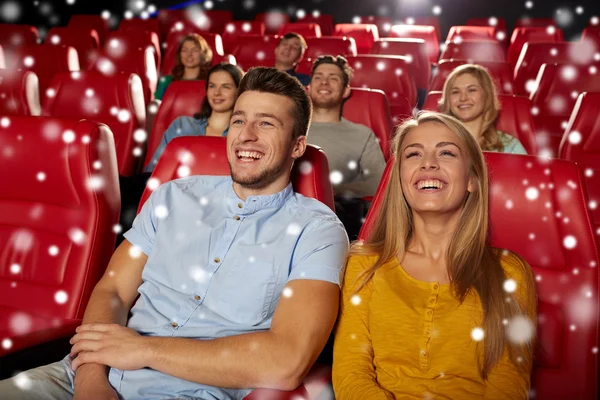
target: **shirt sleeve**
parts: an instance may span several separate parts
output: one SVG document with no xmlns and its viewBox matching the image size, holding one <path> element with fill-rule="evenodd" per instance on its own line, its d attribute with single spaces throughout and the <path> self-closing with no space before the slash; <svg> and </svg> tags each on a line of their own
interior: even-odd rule
<svg viewBox="0 0 600 400">
<path fill-rule="evenodd" d="M 340 221 L 334 215 L 330 217 L 320 217 L 313 220 L 301 234 L 298 240 L 288 281 L 299 279 L 321 280 L 340 285 L 340 277 L 348 251 L 348 237 Z"/>
<path fill-rule="evenodd" d="M 342 289 L 342 298 L 337 328 L 335 334 L 333 365 L 333 386 L 336 398 L 344 400 L 351 399 L 359 400 L 364 399 L 383 400 L 394 399 L 393 395 L 378 384 L 374 363 L 374 355 L 369 328 L 369 307 L 372 291 L 372 284 L 368 283 L 355 296 L 355 290 L 363 272 L 368 268 L 363 261 L 368 258 L 361 256 L 349 258 L 346 268 Z"/>
<path fill-rule="evenodd" d="M 336 187 L 336 193 L 349 195 L 355 197 L 373 196 L 375 194 L 386 166 L 385 159 L 379 143 L 374 133 L 370 131 L 365 145 L 359 161 L 360 173 L 358 177 L 351 182 L 341 184 Z"/>
<path fill-rule="evenodd" d="M 131 244 L 139 248 L 145 254 L 149 256 L 152 250 L 156 234 L 158 223 L 158 219 L 155 213 L 155 208 L 162 203 L 160 199 L 164 198 L 164 193 L 171 182 L 167 182 L 155 190 L 150 196 L 144 204 L 140 212 L 133 221 L 132 228 L 127 231 L 124 236 Z"/>
<path fill-rule="evenodd" d="M 173 138 L 177 136 L 178 131 L 182 129 L 181 125 L 183 117 L 179 117 L 174 120 L 169 126 L 163 135 L 161 140 L 151 160 L 148 164 L 144 169 L 144 172 L 152 172 L 157 164 L 159 159 L 167 145 Z"/>
<path fill-rule="evenodd" d="M 529 398 L 530 381 L 530 377 L 533 364 L 532 357 L 519 363 L 515 363 L 511 357 L 507 348 L 496 366 L 491 370 L 487 380 L 484 395 L 484 399 L 488 400 L 505 399 L 523 400 Z M 531 274 L 530 266 L 516 255 L 510 255 L 503 258 L 503 265 L 508 279 L 513 279 L 517 284 L 517 289 L 515 296 L 526 315 L 535 326 L 536 318 L 536 310 L 535 293 L 530 293 L 531 290 L 535 291 L 535 287 L 528 287 L 527 281 L 534 282 L 531 278 L 527 279 L 525 274 Z"/>
</svg>

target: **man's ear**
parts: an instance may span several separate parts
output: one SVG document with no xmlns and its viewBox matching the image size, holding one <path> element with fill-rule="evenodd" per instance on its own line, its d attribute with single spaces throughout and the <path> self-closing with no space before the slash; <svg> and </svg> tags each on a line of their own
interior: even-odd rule
<svg viewBox="0 0 600 400">
<path fill-rule="evenodd" d="M 301 157 L 304 153 L 306 149 L 307 143 L 307 139 L 306 134 L 302 136 L 298 137 L 295 141 L 292 151 L 292 158 L 295 160 Z"/>
<path fill-rule="evenodd" d="M 351 90 L 350 86 L 348 86 L 344 89 L 343 98 L 346 99 L 351 95 Z"/>
</svg>

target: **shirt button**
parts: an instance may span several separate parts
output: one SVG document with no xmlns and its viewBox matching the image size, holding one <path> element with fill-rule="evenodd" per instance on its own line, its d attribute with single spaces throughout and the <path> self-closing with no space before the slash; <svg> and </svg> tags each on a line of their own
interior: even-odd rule
<svg viewBox="0 0 600 400">
<path fill-rule="evenodd" d="M 432 310 L 428 310 L 427 313 L 429 315 L 430 315 L 434 312 Z"/>
<path fill-rule="evenodd" d="M 174 328 L 178 327 L 178 324 L 175 322 L 171 322 L 171 326 Z"/>
<path fill-rule="evenodd" d="M 213 261 L 216 263 L 219 263 L 221 261 L 220 258 L 216 257 L 215 257 Z"/>
<path fill-rule="evenodd" d="M 427 328 L 425 332 L 428 336 L 430 334 L 430 330 L 428 329 Z"/>
<path fill-rule="evenodd" d="M 243 203 L 239 203 L 237 204 L 238 208 L 241 208 L 239 209 L 243 208 Z"/>
<path fill-rule="evenodd" d="M 435 299 L 429 299 L 431 300 L 428 302 L 433 303 L 435 302 Z"/>
<path fill-rule="evenodd" d="M 237 215 L 233 218 L 237 221 L 241 220 L 240 219 L 240 216 L 237 216 Z"/>
<path fill-rule="evenodd" d="M 201 296 L 197 295 L 195 295 L 194 298 L 196 300 L 201 300 Z"/>
<path fill-rule="evenodd" d="M 423 350 L 421 350 L 421 355 L 423 356 L 427 356 L 427 351 Z"/>
<path fill-rule="evenodd" d="M 433 287 L 433 289 L 438 289 L 438 285 L 436 283 Z"/>
</svg>

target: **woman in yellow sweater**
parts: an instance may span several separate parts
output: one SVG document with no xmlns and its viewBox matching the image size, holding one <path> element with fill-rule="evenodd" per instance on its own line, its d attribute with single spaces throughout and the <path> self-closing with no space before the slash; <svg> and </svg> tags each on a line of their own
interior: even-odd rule
<svg viewBox="0 0 600 400">
<path fill-rule="evenodd" d="M 371 234 L 364 243 L 355 243 L 352 247 L 344 278 L 341 310 L 334 345 L 333 384 L 337 400 L 356 399 L 527 399 L 529 390 L 536 311 L 536 295 L 530 267 L 516 254 L 490 247 L 488 239 L 488 176 L 483 156 L 477 142 L 464 125 L 452 117 L 437 113 L 423 113 L 399 127 L 394 144 L 395 160 L 382 205 Z"/>
</svg>

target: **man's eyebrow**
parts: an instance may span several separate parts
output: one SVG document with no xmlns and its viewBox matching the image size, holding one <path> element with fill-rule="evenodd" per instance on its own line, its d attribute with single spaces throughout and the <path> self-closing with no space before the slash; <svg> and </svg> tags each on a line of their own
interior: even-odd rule
<svg viewBox="0 0 600 400">
<path fill-rule="evenodd" d="M 245 116 L 245 112 L 241 110 L 237 110 L 232 113 L 232 117 L 235 116 Z"/>
</svg>

